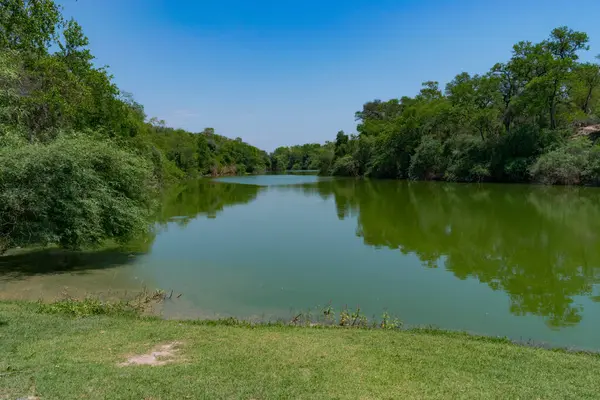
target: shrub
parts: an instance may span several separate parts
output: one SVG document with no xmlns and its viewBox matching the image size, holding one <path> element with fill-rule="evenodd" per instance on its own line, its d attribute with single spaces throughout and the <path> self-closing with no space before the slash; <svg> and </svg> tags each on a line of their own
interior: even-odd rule
<svg viewBox="0 0 600 400">
<path fill-rule="evenodd" d="M 123 316 L 139 316 L 145 313 L 152 313 L 154 305 L 162 302 L 167 299 L 171 299 L 173 292 L 169 296 L 162 290 L 158 289 L 152 292 L 150 292 L 145 289 L 128 299 L 103 300 L 97 297 L 86 296 L 85 298 L 78 298 L 72 297 L 65 293 L 63 298 L 49 303 L 45 303 L 40 300 L 37 304 L 39 313 L 52 314 L 60 314 L 78 318 L 100 315 Z"/>
<path fill-rule="evenodd" d="M 318 160 L 318 164 L 319 174 L 324 175 L 329 175 L 331 172 L 333 164 L 334 155 L 333 151 L 329 150 L 330 149 L 325 149 L 320 155 Z"/>
<path fill-rule="evenodd" d="M 127 146 L 135 153 L 142 157 L 147 158 L 153 166 L 153 174 L 160 186 L 165 186 L 176 183 L 184 179 L 185 175 L 184 171 L 180 170 L 174 162 L 169 160 L 163 151 L 145 135 L 139 135 L 127 141 L 123 141 L 122 145 Z"/>
<path fill-rule="evenodd" d="M 423 136 L 419 145 L 416 150 L 415 154 L 411 157 L 411 161 L 409 169 L 409 175 L 410 179 L 436 179 L 442 176 L 445 169 L 444 151 L 444 147 L 440 140 L 431 136 Z"/>
<path fill-rule="evenodd" d="M 370 166 L 370 161 L 373 155 L 373 150 L 375 139 L 371 137 L 367 136 L 360 136 L 356 142 L 356 149 L 352 157 L 357 161 L 360 175 L 368 175 Z"/>
<path fill-rule="evenodd" d="M 236 173 L 239 175 L 243 175 L 247 173 L 246 166 L 243 164 L 240 164 L 236 165 Z"/>
<path fill-rule="evenodd" d="M 358 165 L 351 155 L 348 154 L 336 160 L 332 168 L 332 175 L 341 176 L 357 176 L 359 171 L 358 170 Z"/>
<path fill-rule="evenodd" d="M 529 169 L 531 165 L 531 158 L 520 157 L 518 158 L 512 158 L 508 160 L 504 166 L 504 170 L 503 171 L 509 181 L 516 182 L 520 182 L 527 181 L 529 177 Z"/>
<path fill-rule="evenodd" d="M 370 176 L 378 178 L 407 178 L 413 149 L 417 147 L 419 138 L 413 129 L 400 129 L 387 132 L 376 137 L 372 143 L 372 151 L 374 156 L 369 164 L 368 173 Z"/>
<path fill-rule="evenodd" d="M 452 181 L 481 181 L 490 176 L 490 170 L 489 161 L 486 161 L 487 155 L 487 150 L 484 142 L 479 137 L 464 135 L 460 135 L 451 139 L 448 143 L 449 158 L 445 178 Z"/>
<path fill-rule="evenodd" d="M 530 173 L 533 179 L 541 183 L 548 184 L 574 185 L 579 184 L 597 184 L 600 178 L 600 148 L 596 146 L 587 138 L 582 137 L 567 141 L 564 145 L 546 153 L 541 155 L 535 163 L 530 167 Z"/>
<path fill-rule="evenodd" d="M 586 182 L 584 183 L 597 186 L 600 185 L 600 146 L 594 145 L 589 151 L 587 159 L 588 161 L 583 175 Z"/>
<path fill-rule="evenodd" d="M 99 141 L 83 135 L 62 136 L 48 145 L 36 144 L 0 148 L 0 249 L 0 253 L 11 247 L 54 243 L 66 248 L 73 249 L 100 244 L 107 239 L 123 242 L 147 230 L 152 209 L 155 185 L 152 165 L 147 161 L 120 148 L 108 141 Z"/>
</svg>

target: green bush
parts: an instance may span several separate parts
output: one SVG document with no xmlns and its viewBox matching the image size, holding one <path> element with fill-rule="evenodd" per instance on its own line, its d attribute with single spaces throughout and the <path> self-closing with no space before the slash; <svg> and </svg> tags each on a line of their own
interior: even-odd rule
<svg viewBox="0 0 600 400">
<path fill-rule="evenodd" d="M 336 160 L 332 168 L 332 175 L 339 176 L 358 176 L 358 167 L 357 163 L 352 156 L 348 154 Z"/>
<path fill-rule="evenodd" d="M 600 147 L 596 146 L 588 138 L 582 137 L 567 141 L 564 145 L 540 156 L 536 162 L 530 167 L 530 172 L 533 179 L 541 183 L 548 184 L 574 185 L 579 184 L 597 184 L 600 179 Z"/>
<path fill-rule="evenodd" d="M 169 160 L 164 152 L 145 135 L 139 135 L 121 144 L 128 147 L 134 152 L 140 156 L 148 159 L 152 166 L 153 170 L 153 174 L 160 186 L 165 186 L 179 182 L 185 178 L 185 174 L 174 162 Z"/>
<path fill-rule="evenodd" d="M 415 154 L 412 155 L 409 170 L 409 178 L 414 180 L 421 179 L 436 179 L 442 176 L 445 170 L 444 147 L 440 140 L 431 136 L 423 136 L 419 145 L 416 150 Z"/>
<path fill-rule="evenodd" d="M 529 169 L 531 165 L 531 158 L 520 157 L 518 158 L 514 158 L 507 160 L 503 171 L 508 180 L 512 182 L 521 182 L 528 181 L 529 177 Z"/>
<path fill-rule="evenodd" d="M 329 150 L 330 149 L 325 149 L 319 156 L 318 163 L 319 175 L 327 175 L 331 174 L 331 172 L 333 165 L 334 155 L 333 151 Z"/>
<path fill-rule="evenodd" d="M 152 165 L 147 161 L 120 148 L 108 141 L 99 141 L 84 135 L 61 136 L 49 144 L 34 144 L 0 148 L 0 246 L 0 252 L 12 247 L 55 243 L 65 248 L 73 249 L 101 244 L 106 238 L 122 242 L 148 230 L 153 203 L 155 184 Z"/>
<path fill-rule="evenodd" d="M 481 181 L 490 176 L 489 161 L 486 160 L 487 154 L 485 142 L 478 137 L 465 135 L 458 135 L 448 141 L 449 158 L 445 178 L 451 181 Z"/>
<path fill-rule="evenodd" d="M 595 145 L 589 150 L 588 157 L 588 162 L 584 171 L 585 184 L 598 186 L 600 183 L 600 146 Z"/>
</svg>

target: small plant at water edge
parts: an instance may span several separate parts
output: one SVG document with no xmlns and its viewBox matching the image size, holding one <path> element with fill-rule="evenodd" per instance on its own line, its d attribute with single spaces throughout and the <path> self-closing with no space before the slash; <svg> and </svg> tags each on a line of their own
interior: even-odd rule
<svg viewBox="0 0 600 400">
<path fill-rule="evenodd" d="M 383 329 L 397 329 L 401 328 L 403 324 L 402 323 L 398 318 L 392 318 L 387 311 L 385 311 L 382 316 L 382 321 L 381 319 L 380 327 Z"/>
<path fill-rule="evenodd" d="M 330 301 L 327 306 L 323 308 L 322 313 L 323 311 L 324 323 L 326 324 L 330 324 L 335 322 L 335 311 L 332 306 Z"/>
<path fill-rule="evenodd" d="M 349 326 L 351 323 L 351 316 L 346 305 L 340 312 L 339 325 L 342 326 Z"/>
<path fill-rule="evenodd" d="M 87 297 L 81 300 L 69 297 L 50 303 L 38 302 L 38 312 L 52 314 L 64 314 L 75 317 L 83 317 L 95 315 L 137 315 L 139 310 L 128 302 L 123 301 L 111 302 L 105 302 L 95 298 Z"/>
<path fill-rule="evenodd" d="M 368 326 L 368 319 L 361 311 L 360 306 L 357 306 L 356 310 L 351 314 L 352 323 L 351 326 L 356 327 L 364 327 Z"/>
<path fill-rule="evenodd" d="M 95 315 L 127 316 L 134 316 L 143 314 L 152 311 L 154 305 L 162 302 L 171 298 L 173 294 L 167 295 L 164 290 L 148 291 L 145 289 L 132 298 L 128 299 L 110 300 L 102 300 L 99 298 L 90 296 L 80 299 L 71 296 L 63 292 L 63 298 L 50 303 L 38 302 L 38 312 L 52 314 L 64 314 L 75 317 L 83 317 Z"/>
</svg>

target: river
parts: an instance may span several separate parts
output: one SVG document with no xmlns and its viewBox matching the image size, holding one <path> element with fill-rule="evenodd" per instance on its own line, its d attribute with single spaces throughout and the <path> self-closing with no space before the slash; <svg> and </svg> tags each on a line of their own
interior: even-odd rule
<svg viewBox="0 0 600 400">
<path fill-rule="evenodd" d="M 336 310 L 359 307 L 369 317 L 379 317 L 385 310 L 409 325 L 426 325 L 561 346 L 600 350 L 600 189 L 491 184 L 475 185 L 429 182 L 378 181 L 324 178 L 308 175 L 266 175 L 195 181 L 172 189 L 165 195 L 154 233 L 123 249 L 74 254 L 51 250 L 9 255 L 0 259 L 0 298 L 34 298 L 56 296 L 61 292 L 100 293 L 138 290 L 143 286 L 181 293 L 181 298 L 165 303 L 164 316 L 213 318 L 231 316 L 264 320 L 291 317 L 297 313 L 329 304 Z"/>
</svg>

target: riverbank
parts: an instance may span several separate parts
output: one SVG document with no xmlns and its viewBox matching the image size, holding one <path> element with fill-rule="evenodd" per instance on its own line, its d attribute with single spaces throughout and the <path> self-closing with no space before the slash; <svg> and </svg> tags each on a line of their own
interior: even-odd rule
<svg viewBox="0 0 600 400">
<path fill-rule="evenodd" d="M 276 326 L 233 326 L 220 323 L 173 321 L 126 316 L 96 315 L 83 318 L 73 318 L 63 314 L 40 313 L 37 304 L 20 302 L 0 302 L 0 398 L 79 399 L 105 399 L 239 398 L 250 399 L 293 398 L 513 398 L 575 399 L 595 398 L 600 391 L 600 356 L 526 347 L 490 338 L 475 337 L 457 333 Z M 161 364 L 156 366 L 138 365 L 146 362 Z M 164 357 L 152 357 L 153 353 L 162 352 Z"/>
</svg>

